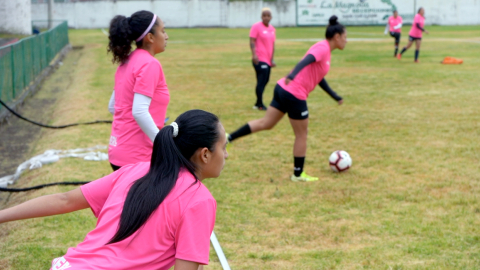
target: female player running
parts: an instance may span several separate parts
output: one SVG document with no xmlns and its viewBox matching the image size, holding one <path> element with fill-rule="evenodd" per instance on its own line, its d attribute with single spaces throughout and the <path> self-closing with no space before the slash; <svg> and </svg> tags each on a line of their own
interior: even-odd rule
<svg viewBox="0 0 480 270">
<path fill-rule="evenodd" d="M 271 11 L 269 8 L 263 8 L 261 16 L 262 20 L 263 21 L 255 23 L 251 28 L 250 33 L 250 46 L 252 53 L 252 61 L 256 74 L 257 81 L 255 93 L 256 93 L 257 100 L 253 108 L 260 110 L 266 110 L 267 109 L 263 102 L 263 92 L 269 80 L 271 67 L 275 67 L 276 65 L 273 59 L 275 46 L 275 28 L 271 25 L 269 23 L 272 18 Z"/>
<path fill-rule="evenodd" d="M 391 37 L 395 38 L 395 44 L 394 57 L 396 57 L 398 52 L 398 47 L 400 42 L 401 34 L 402 21 L 402 17 L 398 15 L 398 11 L 394 9 L 392 17 L 391 15 L 388 19 L 388 23 L 387 25 L 389 33 Z"/>
<path fill-rule="evenodd" d="M 128 18 L 120 15 L 113 18 L 110 25 L 108 51 L 113 53 L 113 63 L 120 63 L 115 75 L 115 86 L 109 104 L 109 109 L 113 116 L 113 121 L 109 146 L 109 160 L 114 171 L 125 165 L 143 161 L 149 161 L 154 139 L 159 130 L 163 127 L 168 104 L 170 97 L 162 67 L 154 55 L 163 52 L 166 47 L 168 38 L 162 20 L 149 11 L 138 11 Z M 137 48 L 132 52 L 132 41 L 135 41 Z"/>
<path fill-rule="evenodd" d="M 415 55 L 415 63 L 418 63 L 419 50 L 420 50 L 422 35 L 424 31 L 427 35 L 429 33 L 428 31 L 424 29 L 425 16 L 424 18 L 425 11 L 423 7 L 419 8 L 418 13 L 415 15 L 413 24 L 409 33 L 409 41 L 406 47 L 403 48 L 401 52 L 397 56 L 398 59 L 401 59 L 402 55 L 406 50 L 410 48 L 413 43 L 414 41 L 416 46 Z"/>
<path fill-rule="evenodd" d="M 312 46 L 306 53 L 304 57 L 287 77 L 279 80 L 274 90 L 274 94 L 273 99 L 263 118 L 251 121 L 228 136 L 229 142 L 246 135 L 264 130 L 268 130 L 272 128 L 281 120 L 285 113 L 288 113 L 289 119 L 295 135 L 295 140 L 293 152 L 294 156 L 294 173 L 291 177 L 291 181 L 315 181 L 319 178 L 307 175 L 303 169 L 307 147 L 308 110 L 306 100 L 310 92 L 313 91 L 317 84 L 341 105 L 344 100 L 334 92 L 328 85 L 324 77 L 328 73 L 330 66 L 331 51 L 338 49 L 343 50 L 347 42 L 347 36 L 345 27 L 337 22 L 337 16 L 332 16 L 329 20 L 329 25 L 326 30 L 326 40 L 318 42 Z"/>
<path fill-rule="evenodd" d="M 63 214 L 83 209 L 90 208 L 98 220 L 95 228 L 87 234 L 84 240 L 74 248 L 69 248 L 64 256 L 53 260 L 51 270 L 66 269 L 70 270 L 91 269 L 161 269 L 168 270 L 174 265 L 176 270 L 191 270 L 204 269 L 201 265 L 208 264 L 209 258 L 210 237 L 215 223 L 216 201 L 201 181 L 206 178 L 215 178 L 219 176 L 227 156 L 225 130 L 215 115 L 201 110 L 192 110 L 182 114 L 169 126 L 162 128 L 155 138 L 151 162 L 143 162 L 127 165 L 109 175 L 66 193 L 54 194 L 36 198 L 11 208 L 0 211 L 0 223 L 17 220 Z"/>
</svg>

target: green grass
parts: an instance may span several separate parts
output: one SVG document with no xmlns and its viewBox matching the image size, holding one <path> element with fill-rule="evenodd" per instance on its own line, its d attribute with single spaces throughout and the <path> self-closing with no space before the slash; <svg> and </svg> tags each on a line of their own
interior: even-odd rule
<svg viewBox="0 0 480 270">
<path fill-rule="evenodd" d="M 320 181 L 309 183 L 291 183 L 293 134 L 287 119 L 283 119 L 273 130 L 252 135 L 234 142 L 221 178 L 204 180 L 218 204 L 215 232 L 233 269 L 480 269 L 480 196 L 479 155 L 480 116 L 478 109 L 480 50 L 479 26 L 439 27 L 433 25 L 423 39 L 419 65 L 413 63 L 413 48 L 406 52 L 401 62 L 393 57 L 393 40 L 383 35 L 383 27 L 348 27 L 348 35 L 351 39 L 344 51 L 333 51 L 331 69 L 326 78 L 332 88 L 344 98 L 345 104 L 340 107 L 318 87 L 308 98 L 310 117 L 306 169 L 309 174 L 320 177 Z M 248 29 L 170 29 L 167 51 L 157 56 L 165 72 L 171 95 L 168 115 L 171 121 L 186 109 L 200 108 L 218 114 L 227 131 L 231 132 L 248 121 L 262 116 L 261 112 L 253 111 L 255 79 L 248 44 Z M 57 124 L 108 118 L 107 104 L 112 90 L 115 68 L 105 51 L 107 39 L 100 30 L 70 30 L 71 45 L 85 47 L 70 53 L 60 70 L 71 70 L 71 83 L 62 93 L 50 123 Z M 9 223 L 1 226 L 5 231 L 0 246 L 0 267 L 7 269 L 46 269 L 51 260 L 79 242 L 95 225 L 95 219 L 88 209 L 68 215 Z M 314 42 L 298 42 L 290 39 L 322 39 L 325 28 L 307 28 L 277 28 L 276 61 L 278 67 L 272 70 L 271 79 L 264 95 L 265 102 L 270 102 L 275 82 L 290 71 Z M 96 179 L 110 172 L 109 164 L 70 159 L 60 161 L 24 175 L 19 183 L 26 185 L 75 179 L 81 181 Z M 34 145 L 31 155 L 53 148 L 62 149 L 108 144 L 109 126 L 85 126 L 58 131 L 44 130 L 40 141 Z M 352 170 L 341 174 L 331 173 L 327 162 L 330 153 L 340 149 L 348 151 L 354 160 Z M 11 202 L 16 203 L 44 194 L 69 190 L 69 187 L 56 187 L 25 194 L 11 195 Z M 463 65 L 440 65 L 444 56 L 463 58 Z M 222 269 L 212 247 L 208 269 Z M 55 73 L 44 85 L 51 88 L 57 78 Z M 401 46 L 406 45 L 407 26 L 404 30 Z M 355 38 L 372 38 L 367 41 L 353 41 Z"/>
<path fill-rule="evenodd" d="M 30 36 L 30 35 L 14 34 L 4 33 L 0 33 L 0 38 L 10 39 L 11 38 L 16 38 L 20 40 L 20 39 Z"/>
</svg>

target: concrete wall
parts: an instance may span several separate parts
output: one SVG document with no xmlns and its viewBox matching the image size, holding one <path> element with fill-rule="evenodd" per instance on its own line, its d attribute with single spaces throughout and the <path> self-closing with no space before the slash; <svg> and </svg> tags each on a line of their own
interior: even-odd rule
<svg viewBox="0 0 480 270">
<path fill-rule="evenodd" d="M 260 20 L 260 9 L 268 5 L 272 10 L 273 18 L 271 24 L 277 27 L 284 26 L 296 26 L 296 0 L 287 0 L 274 2 L 252 1 L 202 0 L 139 0 L 135 1 L 106 1 L 84 2 L 54 3 L 54 20 L 68 20 L 69 27 L 78 28 L 108 28 L 109 22 L 115 15 L 120 14 L 128 16 L 134 12 L 143 9 L 152 11 L 161 17 L 168 27 L 249 27 L 254 23 Z M 480 24 L 480 0 L 416 0 L 408 12 L 413 14 L 413 10 L 421 6 L 426 9 L 426 24 L 453 25 L 473 25 Z M 32 20 L 47 20 L 47 3 L 39 4 L 31 4 L 31 12 Z M 30 2 L 30 0 L 0 0 L 0 3 L 19 2 Z M 339 2 L 336 0 L 329 0 L 326 2 Z M 4 18 L 1 14 L 1 6 L 0 5 L 0 18 Z"/>
<path fill-rule="evenodd" d="M 260 21 L 261 9 L 266 6 L 272 9 L 273 18 L 271 22 L 273 26 L 296 26 L 295 1 L 290 0 L 278 2 L 248 1 L 229 2 L 225 0 L 170 0 L 156 1 L 146 0 L 144 1 L 119 1 L 115 2 L 111 1 L 85 2 L 61 3 L 55 3 L 53 15 L 53 20 L 68 20 L 69 27 L 78 28 L 108 28 L 109 22 L 114 16 L 119 14 L 129 16 L 134 12 L 140 10 L 148 10 L 153 12 L 165 21 L 167 27 L 250 27 L 254 23 Z M 40 4 L 32 4 L 32 20 L 47 20 L 47 4 L 42 3 Z"/>
<path fill-rule="evenodd" d="M 31 20 L 32 13 L 31 0 L 0 0 L 0 32 L 7 33 L 20 34 L 29 35 L 32 33 Z"/>
<path fill-rule="evenodd" d="M 425 9 L 426 24 L 451 25 L 476 25 L 480 24 L 480 0 L 416 0 L 416 8 L 424 7 Z"/>
</svg>

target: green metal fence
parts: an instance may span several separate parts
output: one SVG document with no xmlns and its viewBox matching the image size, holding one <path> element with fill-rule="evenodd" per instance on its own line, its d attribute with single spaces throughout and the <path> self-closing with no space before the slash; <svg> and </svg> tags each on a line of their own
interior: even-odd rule
<svg viewBox="0 0 480 270">
<path fill-rule="evenodd" d="M 18 97 L 50 63 L 61 50 L 69 43 L 68 36 L 68 26 L 66 21 L 65 21 L 48 30 L 37 35 L 25 38 L 15 43 L 6 46 L 0 47 L 0 99 L 7 103 Z M 0 104 L 0 112 L 4 109 Z"/>
</svg>

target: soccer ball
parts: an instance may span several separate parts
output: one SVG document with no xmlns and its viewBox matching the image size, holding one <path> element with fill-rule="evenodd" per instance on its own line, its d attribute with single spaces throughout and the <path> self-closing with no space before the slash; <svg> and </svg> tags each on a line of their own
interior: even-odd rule
<svg viewBox="0 0 480 270">
<path fill-rule="evenodd" d="M 337 150 L 332 153 L 329 158 L 329 164 L 331 169 L 335 172 L 342 172 L 348 170 L 352 165 L 352 160 L 349 154 L 345 151 L 341 150 Z"/>
</svg>

